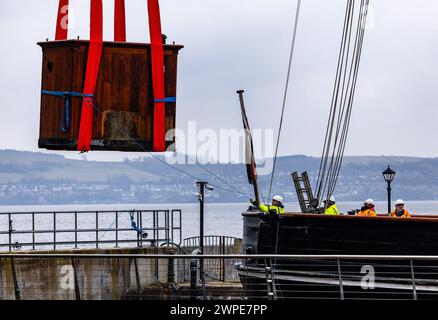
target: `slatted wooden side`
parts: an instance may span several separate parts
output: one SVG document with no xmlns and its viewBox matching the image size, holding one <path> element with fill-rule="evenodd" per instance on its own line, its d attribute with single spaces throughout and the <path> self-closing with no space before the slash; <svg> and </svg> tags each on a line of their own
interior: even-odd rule
<svg viewBox="0 0 438 320">
<path fill-rule="evenodd" d="M 95 97 L 95 109 L 93 121 L 92 150 L 143 151 L 152 151 L 153 127 L 153 97 L 150 52 L 150 45 L 146 44 L 104 42 L 102 57 Z M 42 89 L 52 91 L 69 91 L 82 92 L 85 75 L 88 47 L 88 41 L 70 40 L 68 41 L 46 42 L 39 44 L 43 50 Z M 60 129 L 64 111 L 65 99 L 47 95 L 42 95 L 41 100 L 40 135 L 39 144 L 40 148 L 60 150 L 75 150 L 78 138 L 81 109 L 81 98 L 71 97 L 71 129 L 65 134 Z M 165 82 L 167 97 L 175 97 L 177 93 L 177 63 L 178 53 L 182 46 L 174 45 L 165 45 L 164 56 L 166 73 Z M 176 120 L 176 103 L 166 103 L 166 131 L 175 128 Z"/>
</svg>

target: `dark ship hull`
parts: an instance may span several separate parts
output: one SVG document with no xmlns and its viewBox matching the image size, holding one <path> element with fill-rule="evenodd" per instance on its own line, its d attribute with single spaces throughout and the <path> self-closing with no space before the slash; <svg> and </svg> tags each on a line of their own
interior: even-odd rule
<svg viewBox="0 0 438 320">
<path fill-rule="evenodd" d="M 385 217 L 332 216 L 308 214 L 286 214 L 278 221 L 262 221 L 256 213 L 244 213 L 244 247 L 246 253 L 292 255 L 306 255 L 310 258 L 297 260 L 279 259 L 272 261 L 257 259 L 250 259 L 236 267 L 248 299 L 265 298 L 270 295 L 276 298 L 331 299 L 438 299 L 438 261 L 424 259 L 409 260 L 403 259 L 397 260 L 384 258 L 397 255 L 427 256 L 438 255 L 438 219 L 430 216 L 401 219 Z M 317 259 L 311 255 L 368 255 L 379 256 L 379 259 L 368 260 L 352 259 Z M 368 282 L 370 273 L 372 272 L 372 283 Z"/>
</svg>

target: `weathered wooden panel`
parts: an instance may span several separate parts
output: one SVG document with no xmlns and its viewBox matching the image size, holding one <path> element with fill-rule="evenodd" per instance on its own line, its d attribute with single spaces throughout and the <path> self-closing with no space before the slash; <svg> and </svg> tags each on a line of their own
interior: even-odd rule
<svg viewBox="0 0 438 320">
<path fill-rule="evenodd" d="M 296 214 L 280 218 L 277 253 L 282 254 L 351 254 L 392 255 L 396 254 L 407 255 L 438 255 L 438 218 L 419 218 L 405 219 L 332 216 Z M 269 223 L 261 222 L 258 227 L 254 230 L 254 220 L 259 220 L 254 216 L 244 216 L 244 243 L 255 245 L 255 237 L 257 237 L 256 249 L 258 253 L 275 253 L 276 229 Z"/>
<path fill-rule="evenodd" d="M 259 254 L 336 255 L 438 255 L 438 217 L 415 217 L 411 219 L 404 219 L 384 217 L 331 216 L 302 214 L 287 214 L 281 218 L 278 227 L 276 221 L 262 221 L 256 214 L 244 213 L 244 248 L 253 247 Z M 343 285 L 343 295 L 345 299 L 397 299 L 413 297 L 412 280 L 412 270 L 415 273 L 416 294 L 419 299 L 437 299 L 437 280 L 438 268 L 436 261 L 414 260 L 411 267 L 410 260 L 340 260 L 339 267 L 337 260 L 310 259 L 306 258 L 299 260 L 275 259 L 278 298 L 340 298 L 339 268 L 341 270 Z M 262 291 L 266 283 L 263 259 L 248 259 L 245 266 L 261 268 L 252 275 L 246 277 L 245 272 L 240 274 L 247 296 L 267 297 L 267 291 Z M 361 287 L 361 280 L 364 274 L 361 269 L 365 266 L 373 266 L 376 282 L 376 290 L 368 290 Z"/>
<path fill-rule="evenodd" d="M 149 44 L 124 43 L 104 42 L 98 81 L 95 94 L 95 104 L 91 150 L 140 151 L 152 151 L 154 116 L 154 102 L 152 82 L 151 59 L 151 49 Z M 68 92 L 77 92 L 82 93 L 84 85 L 89 42 L 77 40 L 38 43 L 43 50 L 42 90 Z M 81 114 L 82 97 L 70 97 L 71 112 L 70 110 L 71 127 L 64 133 L 60 128 L 65 115 L 65 98 L 42 94 L 41 101 L 40 133 L 39 144 L 40 148 L 56 150 L 76 150 Z M 184 47 L 177 45 L 164 45 L 165 85 L 166 97 L 176 97 L 177 89 L 177 64 L 178 52 Z M 175 128 L 176 118 L 176 103 L 166 103 L 166 131 Z M 168 141 L 167 146 L 173 145 L 175 141 Z"/>
</svg>

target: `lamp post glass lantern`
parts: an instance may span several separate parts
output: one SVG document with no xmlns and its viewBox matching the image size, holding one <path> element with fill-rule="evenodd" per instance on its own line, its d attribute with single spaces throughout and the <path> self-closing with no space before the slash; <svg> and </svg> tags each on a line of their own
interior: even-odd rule
<svg viewBox="0 0 438 320">
<path fill-rule="evenodd" d="M 391 184 L 395 176 L 396 172 L 390 168 L 390 166 L 388 166 L 388 168 L 384 171 L 382 172 L 384 179 L 387 183 L 388 201 L 388 215 L 391 211 Z"/>
</svg>

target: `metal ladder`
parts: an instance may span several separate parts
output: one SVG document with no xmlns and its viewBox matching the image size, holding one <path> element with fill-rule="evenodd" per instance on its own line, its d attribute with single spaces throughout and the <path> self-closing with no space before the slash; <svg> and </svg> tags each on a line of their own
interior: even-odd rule
<svg viewBox="0 0 438 320">
<path fill-rule="evenodd" d="M 265 274 L 267 287 L 267 291 L 268 299 L 271 300 L 277 300 L 276 288 L 274 283 L 272 265 L 272 261 L 267 259 L 265 259 Z"/>
<path fill-rule="evenodd" d="M 318 204 L 318 200 L 314 198 L 308 175 L 306 171 L 299 176 L 298 172 L 294 171 L 292 175 L 293 180 L 297 195 L 301 210 L 303 213 L 307 213 L 315 211 Z"/>
</svg>

